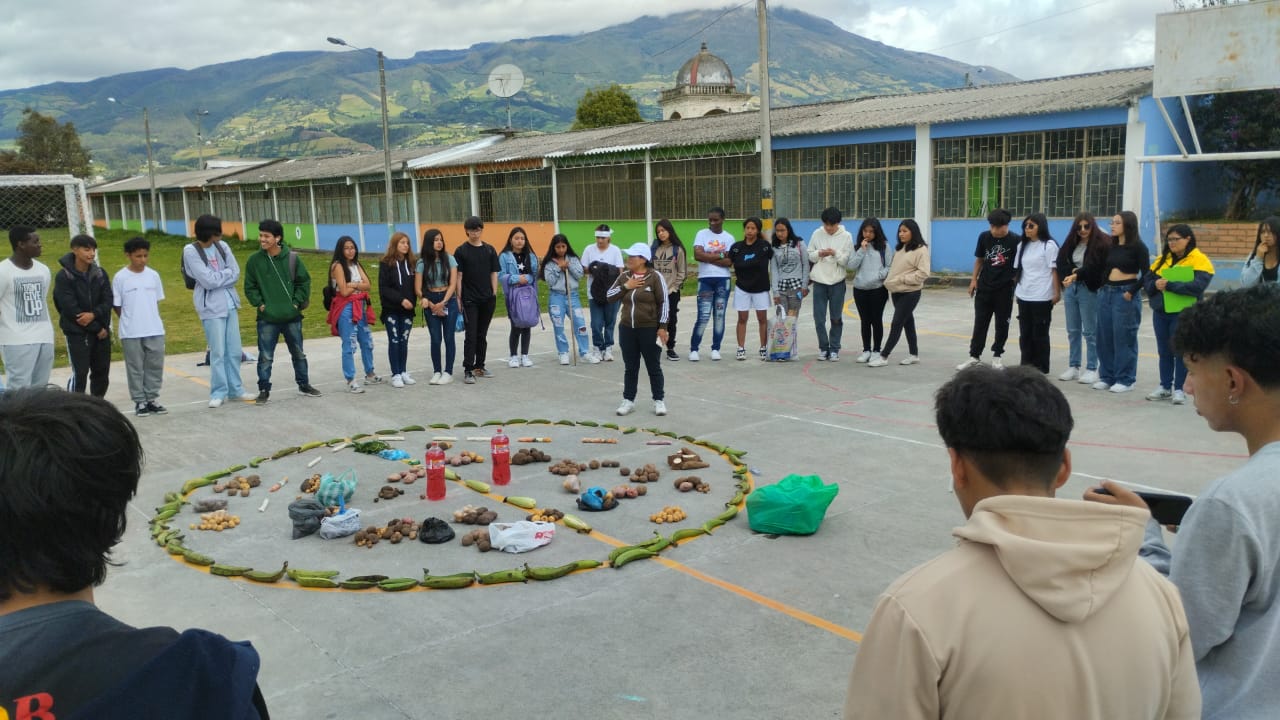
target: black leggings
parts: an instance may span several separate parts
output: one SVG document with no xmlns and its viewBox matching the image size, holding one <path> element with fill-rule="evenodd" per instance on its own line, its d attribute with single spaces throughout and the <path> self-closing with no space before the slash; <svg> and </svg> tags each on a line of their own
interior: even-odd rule
<svg viewBox="0 0 1280 720">
<path fill-rule="evenodd" d="M 920 300 L 922 290 L 912 292 L 900 293 L 893 293 L 892 298 L 894 312 L 889 336 L 882 352 L 882 356 L 888 357 L 897 343 L 901 335 L 905 332 L 910 355 L 918 355 L 918 347 L 913 313 Z"/>
<path fill-rule="evenodd" d="M 852 289 L 856 308 L 860 318 L 863 350 L 879 352 L 884 334 L 883 312 L 889 298 L 888 291 L 882 286 L 878 288 L 865 290 L 856 288 Z"/>
<path fill-rule="evenodd" d="M 1018 299 L 1018 317 L 1020 333 L 1019 341 L 1022 365 L 1030 365 L 1047 374 L 1050 370 L 1050 327 L 1052 319 L 1053 301 L 1026 301 Z"/>
<path fill-rule="evenodd" d="M 528 355 L 531 336 L 531 328 L 521 328 L 511 327 L 509 334 L 509 343 L 510 355 L 514 356 L 519 355 Z M 520 352 L 517 352 L 518 345 Z"/>
<path fill-rule="evenodd" d="M 667 321 L 668 339 L 666 344 L 667 350 L 674 350 L 677 327 L 677 323 L 680 295 L 679 289 L 668 294 L 668 317 Z"/>
<path fill-rule="evenodd" d="M 640 364 L 642 358 L 648 374 L 652 397 L 655 401 L 664 399 L 664 378 L 660 359 L 661 349 L 657 342 L 657 327 L 632 328 L 626 325 L 620 325 L 618 329 L 618 340 L 624 364 L 624 399 L 634 401 L 637 395 Z"/>
</svg>

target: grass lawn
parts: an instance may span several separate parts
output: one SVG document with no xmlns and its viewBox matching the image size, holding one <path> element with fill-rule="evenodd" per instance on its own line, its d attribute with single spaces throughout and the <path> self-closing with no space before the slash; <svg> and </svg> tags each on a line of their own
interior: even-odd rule
<svg viewBox="0 0 1280 720">
<path fill-rule="evenodd" d="M 161 303 L 160 311 L 166 332 L 166 353 L 177 354 L 203 351 L 206 346 L 201 323 L 195 312 L 190 291 L 185 287 L 179 267 L 183 248 L 192 239 L 151 231 L 146 236 L 151 243 L 149 265 L 161 275 L 166 299 Z M 304 314 L 303 327 L 304 338 L 329 337 L 330 333 L 322 303 L 321 292 L 327 277 L 331 253 L 300 251 L 300 260 L 312 277 L 311 306 Z M 98 261 L 111 277 L 128 263 L 123 251 L 124 242 L 137 235 L 136 231 L 97 229 L 94 234 L 98 244 Z M 56 274 L 59 269 L 58 260 L 70 250 L 70 237 L 67 228 L 46 228 L 38 231 L 42 241 L 43 253 L 40 259 Z M 256 311 L 242 306 L 239 316 L 243 346 L 251 351 L 256 347 Z M 241 242 L 228 241 L 242 271 L 250 255 L 258 250 L 257 241 Z M 58 330 L 55 340 L 55 366 L 67 366 L 65 339 Z M 696 294 L 697 280 L 693 273 L 682 287 L 682 296 Z M 360 258 L 365 268 L 376 277 L 378 258 L 367 256 Z M 548 290 L 545 283 L 539 283 L 540 306 L 546 311 Z M 122 353 L 118 339 L 113 337 L 113 360 L 122 360 Z M 500 298 L 495 315 L 506 317 L 505 303 Z M 50 309 L 56 327 L 58 317 L 49 297 Z M 243 282 L 240 288 L 243 303 Z"/>
</svg>

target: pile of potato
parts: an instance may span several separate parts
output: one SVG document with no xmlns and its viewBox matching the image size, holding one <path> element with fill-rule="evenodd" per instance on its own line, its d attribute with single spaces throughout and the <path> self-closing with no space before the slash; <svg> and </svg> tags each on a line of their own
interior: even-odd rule
<svg viewBox="0 0 1280 720">
<path fill-rule="evenodd" d="M 313 494 L 317 492 L 321 484 L 322 476 L 318 473 L 317 473 L 303 480 L 300 489 L 301 493 L 306 493 Z"/>
<path fill-rule="evenodd" d="M 389 485 L 383 485 L 380 489 L 377 496 L 373 499 L 376 504 L 380 500 L 397 498 L 406 492 L 402 489 L 396 488 Z"/>
<path fill-rule="evenodd" d="M 645 464 L 643 467 L 637 468 L 630 473 L 626 472 L 626 468 L 620 469 L 620 474 L 624 476 L 630 475 L 630 482 L 640 483 L 655 482 L 659 479 L 660 474 L 656 467 L 652 464 Z"/>
<path fill-rule="evenodd" d="M 217 510 L 217 511 L 201 514 L 199 524 L 191 524 L 190 529 L 195 530 L 220 532 L 227 529 L 232 529 L 236 527 L 240 524 L 240 516 L 230 514 L 223 510 Z"/>
<path fill-rule="evenodd" d="M 458 523 L 478 525 L 487 525 L 496 520 L 498 516 L 496 512 L 483 506 L 467 505 L 453 513 L 453 521 Z"/>
<path fill-rule="evenodd" d="M 551 462 L 551 456 L 537 448 L 520 448 L 511 458 L 511 464 L 520 466 L 536 462 Z"/>
<path fill-rule="evenodd" d="M 462 536 L 461 541 L 461 546 L 469 546 L 474 545 L 482 552 L 489 552 L 492 548 L 490 537 L 489 533 L 487 529 L 475 529 Z"/>
<path fill-rule="evenodd" d="M 447 457 L 446 462 L 453 467 L 468 465 L 474 463 L 484 463 L 484 458 L 480 454 L 469 450 L 463 450 L 460 454 Z"/>
<path fill-rule="evenodd" d="M 666 506 L 660 511 L 650 516 L 650 521 L 659 524 L 681 522 L 687 518 L 685 511 L 678 506 Z"/>
<path fill-rule="evenodd" d="M 546 509 L 535 509 L 527 518 L 527 520 L 537 522 L 549 522 L 553 523 L 558 521 L 564 517 L 564 513 L 557 509 L 548 508 Z"/>
<path fill-rule="evenodd" d="M 710 492 L 710 485 L 697 476 L 685 476 L 674 479 L 673 485 L 676 489 L 682 492 L 698 491 L 705 494 Z"/>
<path fill-rule="evenodd" d="M 250 497 L 250 488 L 255 488 L 261 486 L 261 479 L 257 474 L 248 476 L 236 476 L 225 484 L 221 483 L 214 484 L 212 488 L 214 493 L 221 493 L 225 491 L 228 496 L 237 496 Z"/>
<path fill-rule="evenodd" d="M 356 532 L 354 536 L 354 543 L 359 547 L 371 547 L 382 540 L 387 540 L 393 544 L 397 544 L 406 539 L 412 540 L 417 539 L 420 524 L 408 518 L 391 520 L 386 527 L 371 526 Z"/>
<path fill-rule="evenodd" d="M 388 474 L 386 479 L 388 483 L 396 483 L 411 484 L 418 479 L 426 477 L 427 469 L 425 466 L 418 466 L 414 468 L 409 468 L 401 471 Z"/>
<path fill-rule="evenodd" d="M 587 470 L 589 466 L 569 459 L 564 459 L 549 466 L 549 472 L 554 475 L 563 476 L 576 475 Z"/>
<path fill-rule="evenodd" d="M 682 448 L 680 451 L 667 457 L 667 462 L 670 467 L 677 470 L 687 470 L 707 468 L 709 464 L 702 460 L 698 454 L 687 448 Z"/>
<path fill-rule="evenodd" d="M 647 486 L 642 484 L 637 486 L 621 485 L 614 487 L 611 491 L 612 495 L 618 499 L 635 498 L 647 494 Z"/>
</svg>

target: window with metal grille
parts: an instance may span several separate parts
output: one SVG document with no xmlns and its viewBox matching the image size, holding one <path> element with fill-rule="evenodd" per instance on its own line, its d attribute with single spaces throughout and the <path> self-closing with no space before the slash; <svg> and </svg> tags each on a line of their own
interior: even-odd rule
<svg viewBox="0 0 1280 720">
<path fill-rule="evenodd" d="M 934 140 L 934 217 L 983 217 L 992 209 L 1004 207 L 1017 217 L 1041 211 L 1050 217 L 1071 217 L 1084 208 L 1103 216 L 1121 204 L 1125 129 L 1122 125 L 1093 128 L 1077 128 L 1040 132 Z"/>
<path fill-rule="evenodd" d="M 559 169 L 557 173 L 560 219 L 565 220 L 627 220 L 644 219 L 645 212 L 644 166 L 640 164 L 591 166 Z"/>
<path fill-rule="evenodd" d="M 910 215 L 914 206 L 914 141 L 874 143 L 778 151 L 774 156 L 775 178 L 775 206 L 779 216 L 809 219 L 818 218 L 824 208 L 834 206 L 850 217 L 905 217 Z"/>
<path fill-rule="evenodd" d="M 274 218 L 283 223 L 302 224 L 311 224 L 310 194 L 307 186 L 289 186 L 275 189 L 277 205 L 280 217 Z"/>
<path fill-rule="evenodd" d="M 550 222 L 553 218 L 551 198 L 551 172 L 549 168 L 530 171 L 509 171 L 479 175 L 477 179 L 481 219 L 485 221 L 518 223 L 523 222 Z"/>
<path fill-rule="evenodd" d="M 275 219 L 275 210 L 271 190 L 260 188 L 247 188 L 243 189 L 245 213 L 245 223 L 252 227 L 246 227 L 246 233 L 256 237 L 256 232 L 250 232 L 256 229 L 256 224 L 262 219 Z"/>
<path fill-rule="evenodd" d="M 239 222 L 242 218 L 239 193 L 235 188 L 230 190 L 212 193 L 214 209 L 212 214 L 225 221 L 232 222 Z"/>
<path fill-rule="evenodd" d="M 654 162 L 651 166 L 653 189 L 654 217 L 676 219 L 704 218 L 711 207 L 723 207 L 728 218 L 742 218 L 761 215 L 759 157 L 751 155 Z"/>
<path fill-rule="evenodd" d="M 321 224 L 351 224 L 356 222 L 355 199 L 355 187 L 338 183 L 330 184 L 314 185 L 314 190 L 316 209 L 316 223 Z"/>
<path fill-rule="evenodd" d="M 163 207 L 164 217 L 169 221 L 181 221 L 185 218 L 182 197 L 182 190 L 169 190 L 167 191 L 158 191 L 159 196 Z"/>
<path fill-rule="evenodd" d="M 451 176 L 418 179 L 418 201 L 421 221 L 426 224 L 461 222 L 472 215 L 469 185 L 469 178 L 465 176 Z"/>
</svg>

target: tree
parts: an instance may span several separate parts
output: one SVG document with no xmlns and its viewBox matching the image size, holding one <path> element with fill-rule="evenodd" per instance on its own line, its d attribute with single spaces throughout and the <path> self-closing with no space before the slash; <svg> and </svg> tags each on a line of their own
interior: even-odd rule
<svg viewBox="0 0 1280 720">
<path fill-rule="evenodd" d="M 23 120 L 19 125 L 18 150 L 17 154 L 9 153 L 0 158 L 0 166 L 12 166 L 23 172 L 38 174 L 68 174 L 79 177 L 86 177 L 91 173 L 89 153 L 83 148 L 73 122 L 60 123 L 53 117 L 44 115 L 30 108 L 23 110 Z"/>
<path fill-rule="evenodd" d="M 1280 149 L 1280 126 L 1275 121 L 1280 115 L 1280 90 L 1223 93 L 1207 96 L 1198 103 L 1193 115 L 1205 152 L 1238 152 Z M 1280 188 L 1280 160 L 1262 160 L 1244 161 L 1235 160 L 1221 163 L 1230 188 L 1230 195 L 1224 215 L 1226 219 L 1241 220 L 1249 218 L 1255 209 L 1258 196 L 1269 190 Z"/>
<path fill-rule="evenodd" d="M 608 86 L 588 90 L 578 104 L 572 130 L 612 126 L 638 122 L 642 121 L 637 102 L 620 84 L 615 83 Z"/>
</svg>

